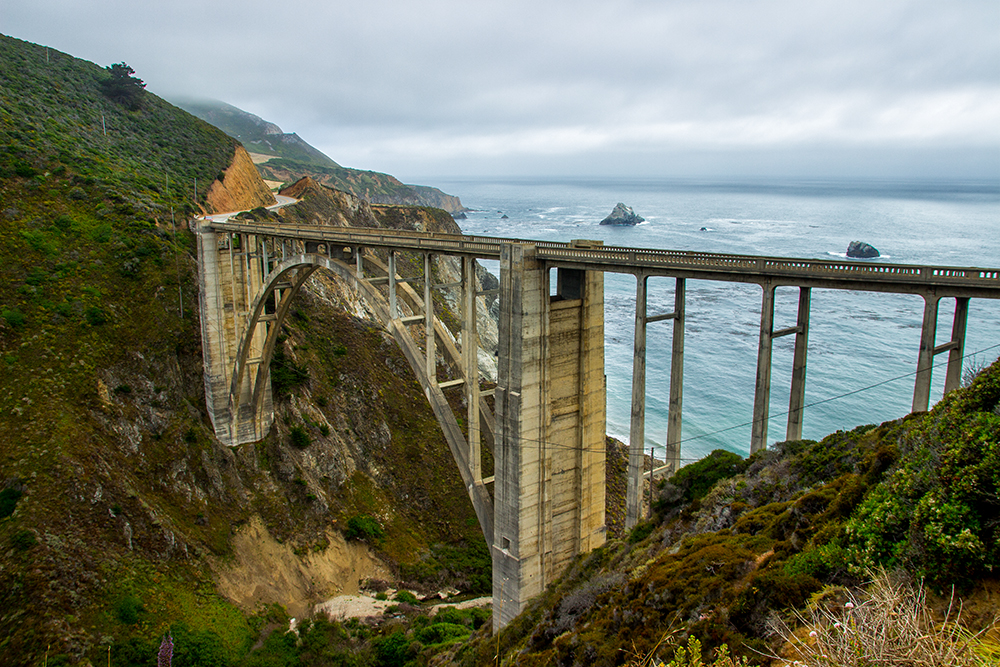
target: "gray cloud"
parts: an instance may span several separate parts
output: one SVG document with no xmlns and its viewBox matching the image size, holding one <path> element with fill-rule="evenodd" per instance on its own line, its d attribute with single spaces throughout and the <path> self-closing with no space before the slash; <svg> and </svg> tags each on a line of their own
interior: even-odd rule
<svg viewBox="0 0 1000 667">
<path fill-rule="evenodd" d="M 1000 4 L 994 2 L 853 1 L 819 2 L 707 0 L 701 2 L 554 0 L 548 2 L 451 0 L 349 2 L 307 0 L 284 6 L 271 2 L 144 2 L 45 0 L 0 0 L 0 31 L 104 64 L 125 60 L 160 94 L 210 97 L 227 101 L 294 131 L 344 164 L 406 174 L 558 171 L 601 174 L 610 169 L 657 175 L 698 168 L 707 172 L 781 170 L 861 174 L 875 163 L 902 175 L 1000 175 Z"/>
</svg>

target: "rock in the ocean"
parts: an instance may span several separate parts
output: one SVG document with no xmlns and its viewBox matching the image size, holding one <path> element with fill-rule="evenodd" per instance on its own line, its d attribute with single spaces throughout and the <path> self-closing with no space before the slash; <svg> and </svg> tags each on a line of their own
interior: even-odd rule
<svg viewBox="0 0 1000 667">
<path fill-rule="evenodd" d="M 847 250 L 847 256 L 854 258 L 872 258 L 879 257 L 880 255 L 879 251 L 875 248 L 867 243 L 859 241 L 851 241 Z"/>
<path fill-rule="evenodd" d="M 639 223 L 644 222 L 644 218 L 635 214 L 632 208 L 623 203 L 619 202 L 610 215 L 600 222 L 601 225 L 633 226 Z"/>
<path fill-rule="evenodd" d="M 453 219 L 458 220 L 463 220 L 467 219 L 467 216 L 465 212 L 460 211 L 454 214 L 453 215 Z"/>
</svg>

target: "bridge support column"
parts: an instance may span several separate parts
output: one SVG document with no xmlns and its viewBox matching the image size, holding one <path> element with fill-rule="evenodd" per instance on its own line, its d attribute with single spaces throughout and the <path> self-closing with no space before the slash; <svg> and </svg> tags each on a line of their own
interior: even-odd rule
<svg viewBox="0 0 1000 667">
<path fill-rule="evenodd" d="M 638 521 L 641 515 L 642 480 L 645 441 L 644 420 L 645 416 L 647 294 L 648 276 L 641 274 L 637 276 L 635 316 L 630 436 L 626 496 L 626 529 L 631 529 Z"/>
<path fill-rule="evenodd" d="M 956 297 L 951 340 L 939 346 L 935 346 L 937 321 L 940 298 L 934 295 L 925 295 L 925 304 L 912 411 L 926 411 L 929 407 L 934 357 L 944 352 L 949 352 L 944 388 L 944 394 L 960 387 L 964 352 L 964 345 L 968 314 L 969 297 Z"/>
<path fill-rule="evenodd" d="M 394 320 L 399 318 L 399 312 L 397 302 L 396 279 L 396 258 L 395 251 L 390 250 L 388 254 L 388 272 L 389 310 L 390 319 Z"/>
<path fill-rule="evenodd" d="M 924 296 L 925 304 L 921 332 L 921 336 L 912 406 L 912 412 L 926 411 L 929 407 L 933 360 L 935 353 L 935 344 L 938 310 L 940 298 L 935 295 L 929 294 Z"/>
<path fill-rule="evenodd" d="M 799 287 L 799 299 L 796 328 L 794 332 L 796 336 L 793 358 L 792 381 L 789 402 L 789 408 L 786 435 L 786 440 L 800 440 L 802 436 L 802 429 L 805 394 L 808 334 L 811 298 L 811 287 Z"/>
<path fill-rule="evenodd" d="M 970 299 L 966 297 L 957 297 L 956 301 L 949 355 L 944 392 L 947 393 L 961 387 L 965 337 Z"/>
<path fill-rule="evenodd" d="M 766 448 L 767 444 L 771 374 L 772 340 L 774 313 L 774 301 L 776 286 L 768 282 L 763 284 L 763 292 L 754 403 L 750 450 L 751 454 Z"/>
<path fill-rule="evenodd" d="M 462 258 L 462 333 L 461 352 L 464 369 L 467 409 L 466 421 L 467 425 L 467 438 L 469 449 L 469 467 L 473 480 L 482 481 L 481 429 L 480 416 L 480 391 L 478 361 L 479 341 L 477 325 L 477 299 L 475 259 L 467 256 Z"/>
<path fill-rule="evenodd" d="M 670 388 L 665 460 L 668 475 L 679 470 L 682 433 L 683 362 L 684 346 L 685 278 L 675 278 L 674 309 L 672 313 L 650 317 L 647 313 L 647 288 L 648 276 L 641 274 L 637 277 L 636 313 L 634 345 L 631 425 L 626 497 L 626 528 L 632 528 L 642 516 L 641 508 L 645 433 L 644 434 L 646 347 L 646 324 L 669 319 L 673 319 Z"/>
<path fill-rule="evenodd" d="M 683 362 L 684 354 L 685 319 L 685 278 L 676 278 L 675 283 L 675 300 L 674 311 L 671 315 L 673 320 L 670 387 L 665 463 L 669 468 L 668 476 L 676 473 L 680 467 L 682 431 Z"/>
<path fill-rule="evenodd" d="M 425 362 L 426 366 L 426 374 L 431 382 L 437 382 L 437 370 L 435 344 L 434 313 L 432 289 L 432 255 L 424 252 L 424 293 L 423 297 L 424 303 L 425 348 L 426 352 Z"/>
<path fill-rule="evenodd" d="M 560 269 L 557 295 L 550 298 L 547 268 L 535 258 L 535 246 L 526 244 L 508 244 L 502 250 L 501 267 L 500 369 L 496 392 L 495 511 L 493 554 L 494 631 L 507 624 L 564 569 L 574 556 L 602 545 L 605 539 L 605 400 L 603 344 L 603 273 Z"/>
</svg>

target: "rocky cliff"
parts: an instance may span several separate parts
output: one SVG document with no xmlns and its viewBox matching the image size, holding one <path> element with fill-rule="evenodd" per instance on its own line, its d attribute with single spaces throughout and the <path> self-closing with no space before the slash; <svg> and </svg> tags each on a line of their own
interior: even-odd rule
<svg viewBox="0 0 1000 667">
<path fill-rule="evenodd" d="M 246 150 L 241 146 L 236 146 L 233 158 L 228 168 L 213 181 L 206 195 L 206 202 L 212 212 L 230 212 L 272 205 L 277 202 L 262 180 L 258 171 Z"/>
</svg>

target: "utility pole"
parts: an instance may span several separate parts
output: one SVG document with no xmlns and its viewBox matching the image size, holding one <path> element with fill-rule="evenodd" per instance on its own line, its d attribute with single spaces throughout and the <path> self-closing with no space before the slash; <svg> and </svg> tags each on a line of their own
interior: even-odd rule
<svg viewBox="0 0 1000 667">
<path fill-rule="evenodd" d="M 174 208 L 171 206 L 171 216 L 174 241 L 175 263 L 178 286 L 179 298 L 179 315 L 183 320 L 183 297 L 181 277 L 178 252 L 176 225 L 174 215 Z"/>
</svg>

